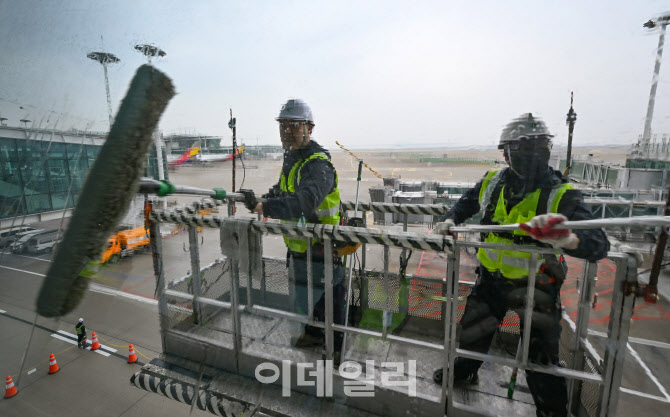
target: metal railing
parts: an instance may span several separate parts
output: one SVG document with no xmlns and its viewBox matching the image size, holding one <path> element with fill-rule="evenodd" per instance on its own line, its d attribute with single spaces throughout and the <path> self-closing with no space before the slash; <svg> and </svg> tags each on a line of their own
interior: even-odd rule
<svg viewBox="0 0 670 417">
<path fill-rule="evenodd" d="M 606 348 L 601 375 L 583 371 L 583 359 L 590 354 L 586 341 L 590 299 L 593 292 L 596 263 L 587 263 L 583 279 L 580 283 L 580 298 L 576 324 L 572 363 L 569 368 L 536 364 L 528 361 L 537 261 L 536 256 L 531 256 L 526 297 L 524 329 L 522 333 L 521 354 L 515 359 L 492 354 L 485 354 L 458 348 L 456 338 L 459 274 L 461 248 L 484 248 L 514 250 L 532 253 L 562 253 L 558 250 L 528 246 L 511 246 L 459 240 L 444 236 L 316 224 L 292 225 L 244 219 L 199 216 L 186 209 L 170 211 L 155 211 L 150 214 L 152 242 L 155 246 L 154 257 L 164 347 L 166 333 L 201 343 L 228 348 L 218 342 L 169 328 L 165 321 L 168 314 L 167 296 L 191 302 L 193 310 L 198 311 L 204 304 L 231 312 L 233 342 L 232 349 L 236 364 L 243 349 L 241 313 L 249 313 L 261 316 L 279 318 L 323 328 L 325 332 L 325 359 L 333 360 L 335 331 L 353 335 L 367 335 L 418 348 L 427 349 L 444 353 L 443 368 L 447 370 L 440 399 L 428 398 L 434 402 L 438 400 L 440 409 L 450 412 L 457 410 L 486 415 L 486 410 L 475 410 L 469 405 L 459 403 L 454 399 L 453 364 L 456 356 L 490 362 L 565 377 L 569 382 L 570 410 L 576 412 L 580 396 L 580 381 L 596 383 L 600 386 L 597 416 L 615 416 L 632 308 L 635 295 L 633 289 L 636 283 L 637 262 L 635 256 L 619 253 L 609 253 L 608 257 L 616 266 L 615 280 L 608 332 L 609 343 Z M 193 285 L 193 294 L 166 288 L 161 258 L 160 229 L 160 222 L 171 222 L 189 226 L 193 271 L 199 271 L 199 266 L 196 262 L 198 241 L 195 232 L 197 226 L 248 231 L 248 239 L 260 239 L 262 233 L 307 239 L 309 249 L 312 238 L 324 241 L 325 301 L 325 321 L 321 322 L 313 320 L 313 302 L 310 298 L 308 315 L 303 315 L 254 303 L 252 277 L 262 275 L 262 251 L 253 255 L 261 262 L 252 262 L 248 274 L 246 302 L 241 301 L 239 259 L 230 258 L 232 275 L 229 302 L 203 297 L 199 285 Z M 384 287 L 388 289 L 388 248 L 417 249 L 444 253 L 447 257 L 447 267 L 443 293 L 445 297 L 444 344 L 421 341 L 390 334 L 385 326 L 381 332 L 357 328 L 333 323 L 333 268 L 332 241 L 358 242 L 383 246 L 384 252 Z M 643 219 L 605 219 L 597 221 L 568 222 L 567 227 L 578 228 L 647 225 L 670 226 L 670 217 L 650 216 Z M 359 210 L 394 210 L 406 214 L 435 214 L 443 209 L 434 205 L 389 205 L 385 203 L 360 203 Z M 502 226 L 464 226 L 453 230 L 460 233 L 477 233 L 496 230 L 513 230 L 515 225 Z M 311 271 L 312 257 L 306 256 L 307 271 Z M 308 289 L 312 289 L 313 277 L 307 273 Z M 389 311 L 388 293 L 383 313 Z"/>
</svg>

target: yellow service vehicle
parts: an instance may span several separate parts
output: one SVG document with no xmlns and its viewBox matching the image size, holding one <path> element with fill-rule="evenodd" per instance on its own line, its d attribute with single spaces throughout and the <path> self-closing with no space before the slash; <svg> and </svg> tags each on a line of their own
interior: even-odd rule
<svg viewBox="0 0 670 417">
<path fill-rule="evenodd" d="M 109 262 L 113 263 L 124 257 L 132 255 L 136 252 L 146 250 L 149 246 L 150 241 L 147 230 L 142 226 L 131 229 L 121 230 L 108 239 L 108 244 L 107 248 L 103 253 L 101 260 L 102 264 Z"/>
</svg>

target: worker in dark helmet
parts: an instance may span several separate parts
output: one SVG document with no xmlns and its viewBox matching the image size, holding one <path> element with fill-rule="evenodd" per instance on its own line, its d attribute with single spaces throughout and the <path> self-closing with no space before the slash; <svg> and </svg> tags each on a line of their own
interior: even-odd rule
<svg viewBox="0 0 670 417">
<path fill-rule="evenodd" d="M 258 202 L 251 190 L 240 190 L 245 196 L 245 204 L 249 210 L 269 218 L 277 219 L 295 224 L 314 223 L 336 225 L 340 223 L 340 197 L 337 174 L 333 165 L 328 151 L 311 138 L 315 124 L 311 109 L 302 99 L 290 99 L 283 105 L 277 118 L 279 125 L 281 142 L 284 149 L 284 160 L 279 180 L 263 197 L 267 199 L 262 203 Z M 284 240 L 288 250 L 287 257 L 290 278 L 295 284 L 295 301 L 294 310 L 301 314 L 308 314 L 307 269 L 307 240 L 286 236 Z M 324 264 L 324 246 L 322 240 L 312 238 L 312 274 L 315 304 L 314 309 L 314 319 L 321 321 L 325 319 Z M 344 324 L 344 272 L 341 259 L 333 254 L 333 276 L 334 324 Z M 295 342 L 297 347 L 324 345 L 324 334 L 321 328 L 306 326 L 303 333 Z M 335 332 L 335 351 L 340 352 L 343 335 L 339 332 Z"/>
<path fill-rule="evenodd" d="M 436 226 L 436 232 L 448 235 L 453 227 L 481 211 L 483 225 L 500 225 L 520 223 L 522 228 L 513 232 L 494 232 L 482 236 L 484 242 L 502 245 L 529 245 L 559 248 L 569 255 L 595 262 L 605 257 L 609 249 L 609 243 L 602 229 L 567 230 L 555 227 L 567 220 L 588 220 L 593 218 L 580 193 L 557 171 L 548 166 L 552 137 L 543 121 L 529 113 L 514 120 L 503 129 L 499 145 L 510 168 L 489 172 L 450 209 Z M 559 361 L 559 347 L 561 311 L 560 290 L 567 269 L 562 257 L 517 251 L 480 248 L 477 254 L 480 264 L 477 269 L 479 278 L 468 299 L 460 325 L 459 348 L 487 353 L 494 335 L 509 308 L 519 314 L 523 327 L 526 289 L 528 280 L 530 256 L 537 256 L 536 282 L 528 361 L 543 365 L 557 365 Z M 529 387 L 535 402 L 538 416 L 567 416 L 567 391 L 565 378 L 527 370 L 526 374 Z M 455 358 L 455 382 L 476 383 L 478 370 L 483 362 L 464 358 Z M 443 370 L 439 368 L 434 374 L 435 382 L 442 384 Z"/>
</svg>

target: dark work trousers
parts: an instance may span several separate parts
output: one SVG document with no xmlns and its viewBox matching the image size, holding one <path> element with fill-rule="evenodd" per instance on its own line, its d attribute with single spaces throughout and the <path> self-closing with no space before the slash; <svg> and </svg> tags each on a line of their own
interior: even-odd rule
<svg viewBox="0 0 670 417">
<path fill-rule="evenodd" d="M 305 257 L 297 257 L 293 256 L 293 274 L 295 281 L 295 301 L 294 308 L 297 313 L 307 315 L 308 309 L 307 261 Z M 344 324 L 346 290 L 345 292 L 344 279 L 345 275 L 343 266 L 338 258 L 333 264 L 333 324 Z M 323 322 L 325 319 L 325 289 L 324 284 L 325 280 L 323 259 L 312 259 L 312 273 L 314 310 L 314 320 Z M 313 336 L 320 337 L 324 335 L 323 329 L 317 327 L 306 325 L 305 332 Z M 334 344 L 335 351 L 340 351 L 342 345 L 343 333 L 335 331 Z"/>
<path fill-rule="evenodd" d="M 518 313 L 521 320 L 520 325 L 523 335 L 525 300 L 527 285 L 527 278 L 515 279 L 507 279 L 484 269 L 479 280 L 468 297 L 466 307 L 460 323 L 461 331 L 459 347 L 463 349 L 487 353 L 493 337 L 509 308 Z M 545 274 L 539 272 L 536 277 L 536 283 L 529 349 L 529 362 L 545 365 L 557 365 L 559 361 L 559 343 L 561 328 L 560 287 L 562 282 L 555 282 Z M 567 416 L 567 388 L 565 378 L 526 370 L 527 381 L 537 409 L 537 416 Z M 477 371 L 483 362 L 470 359 L 458 358 L 455 367 L 455 379 L 463 379 Z"/>
<path fill-rule="evenodd" d="M 86 347 L 85 342 L 86 337 L 86 333 L 82 333 L 84 334 L 78 334 L 78 347 L 81 346 L 82 346 Z"/>
</svg>

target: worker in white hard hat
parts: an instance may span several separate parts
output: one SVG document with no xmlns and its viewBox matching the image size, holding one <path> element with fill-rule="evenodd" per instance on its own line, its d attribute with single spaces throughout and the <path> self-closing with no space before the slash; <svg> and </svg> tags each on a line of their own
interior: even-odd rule
<svg viewBox="0 0 670 417">
<path fill-rule="evenodd" d="M 513 232 L 493 232 L 481 237 L 484 242 L 500 245 L 529 245 L 560 248 L 568 255 L 594 262 L 604 258 L 609 250 L 609 243 L 602 229 L 568 230 L 555 227 L 566 220 L 587 220 L 593 217 L 580 192 L 574 189 L 561 174 L 548 166 L 552 136 L 543 121 L 528 112 L 509 123 L 503 130 L 499 145 L 510 168 L 489 172 L 448 211 L 441 222 L 436 225 L 436 233 L 451 234 L 451 228 L 478 213 L 482 214 L 481 225 L 521 224 L 521 229 Z M 559 347 L 561 311 L 560 289 L 566 274 L 567 268 L 562 256 L 542 254 L 531 255 L 521 251 L 480 248 L 477 256 L 480 263 L 477 269 L 479 278 L 468 299 L 460 325 L 459 348 L 484 353 L 488 352 L 493 337 L 508 310 L 519 313 L 523 329 L 524 304 L 529 272 L 530 256 L 537 256 L 536 287 L 529 350 L 529 361 L 543 365 L 557 365 L 559 361 Z M 529 388 L 534 399 L 538 416 L 567 416 L 567 387 L 563 377 L 527 370 L 526 375 Z M 476 382 L 481 361 L 456 357 L 454 369 L 455 382 Z M 434 374 L 434 380 L 441 385 L 444 370 L 438 369 Z"/>
<path fill-rule="evenodd" d="M 267 199 L 261 204 L 250 190 L 240 190 L 245 196 L 247 208 L 255 213 L 260 213 L 264 216 L 295 224 L 312 223 L 336 225 L 340 223 L 340 197 L 337 174 L 328 151 L 311 138 L 315 124 L 311 109 L 302 99 L 290 99 L 282 106 L 278 116 L 280 138 L 285 151 L 283 165 L 278 182 L 263 197 Z M 286 263 L 290 266 L 289 277 L 295 280 L 295 311 L 304 315 L 308 314 L 307 271 L 307 239 L 285 236 L 284 240 L 288 250 Z M 311 239 L 312 273 L 314 293 L 314 320 L 323 321 L 325 317 L 324 266 L 324 245 L 320 239 Z M 337 324 L 344 324 L 344 272 L 340 256 L 333 255 L 333 321 Z M 321 328 L 306 325 L 303 333 L 295 341 L 296 347 L 306 347 L 324 344 L 324 334 Z M 335 353 L 340 351 L 343 335 L 339 332 L 335 332 Z"/>
<path fill-rule="evenodd" d="M 78 345 L 77 343 L 78 348 L 80 347 L 85 348 L 87 347 L 86 338 L 86 328 L 84 324 L 84 320 L 83 318 L 79 318 L 77 325 L 75 327 L 76 332 L 78 340 Z"/>
</svg>

